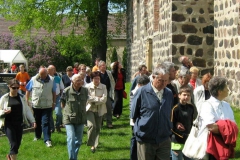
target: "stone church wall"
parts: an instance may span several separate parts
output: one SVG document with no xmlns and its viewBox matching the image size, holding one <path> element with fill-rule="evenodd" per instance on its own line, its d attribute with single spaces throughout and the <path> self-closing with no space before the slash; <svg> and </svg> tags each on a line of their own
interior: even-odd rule
<svg viewBox="0 0 240 160">
<path fill-rule="evenodd" d="M 214 0 L 214 12 L 215 17 L 214 24 L 215 49 L 214 56 L 214 71 L 215 75 L 219 76 L 223 76 L 228 79 L 229 87 L 231 95 L 228 97 L 228 101 L 229 101 L 234 105 L 239 106 L 240 100 L 240 47 L 239 43 L 240 39 L 239 38 L 240 32 L 239 9 L 239 0 Z"/>
<path fill-rule="evenodd" d="M 173 62 L 179 66 L 178 58 L 183 55 L 190 57 L 194 65 L 200 68 L 200 77 L 209 71 L 216 76 L 223 76 L 227 78 L 229 83 L 230 95 L 227 100 L 234 105 L 239 106 L 240 100 L 240 30 L 239 9 L 240 11 L 240 0 L 128 0 L 128 4 L 132 7 L 128 19 L 128 39 L 127 43 L 129 56 L 128 59 L 129 68 L 128 69 L 129 77 L 135 73 L 139 64 L 146 63 L 150 72 L 154 66 L 163 61 L 168 60 Z"/>
<path fill-rule="evenodd" d="M 214 29 L 213 25 L 214 21 L 213 0 L 204 0 L 194 1 L 196 0 L 181 1 L 173 0 L 172 7 L 172 53 L 173 57 L 172 60 L 174 64 L 179 64 L 178 59 L 180 56 L 185 55 L 189 57 L 192 61 L 194 66 L 197 66 L 200 70 L 200 76 L 204 75 L 205 73 L 210 71 L 213 72 L 213 65 L 214 43 Z"/>
</svg>

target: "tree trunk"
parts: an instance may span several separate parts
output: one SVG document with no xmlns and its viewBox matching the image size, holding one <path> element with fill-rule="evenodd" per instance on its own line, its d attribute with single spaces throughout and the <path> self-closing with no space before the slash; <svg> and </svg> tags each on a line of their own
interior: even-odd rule
<svg viewBox="0 0 240 160">
<path fill-rule="evenodd" d="M 95 35 L 91 35 L 97 39 L 98 41 L 97 43 L 92 45 L 92 62 L 94 66 L 95 59 L 97 58 L 97 57 L 104 61 L 106 61 L 107 43 L 107 23 L 109 11 L 108 10 L 108 6 L 109 0 L 99 0 L 99 4 L 98 2 L 99 7 L 99 11 L 96 16 L 96 20 L 92 21 L 93 22 L 89 21 L 89 26 L 92 31 Z"/>
</svg>

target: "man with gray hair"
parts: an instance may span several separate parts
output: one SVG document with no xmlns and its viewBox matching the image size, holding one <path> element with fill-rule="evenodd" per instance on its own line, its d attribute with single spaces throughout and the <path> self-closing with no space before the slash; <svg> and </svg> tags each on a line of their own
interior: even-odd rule
<svg viewBox="0 0 240 160">
<path fill-rule="evenodd" d="M 152 77 L 153 77 L 153 81 L 142 87 L 138 89 L 133 98 L 131 105 L 131 113 L 130 118 L 132 118 L 135 123 L 134 126 L 134 133 L 136 137 L 137 143 L 137 155 L 139 160 L 161 159 L 162 160 L 169 159 L 170 155 L 171 143 L 170 137 L 171 133 L 172 124 L 170 119 L 171 115 L 171 111 L 173 104 L 173 95 L 170 89 L 166 88 L 166 86 L 169 80 L 169 75 L 164 69 L 160 67 L 156 67 L 154 70 Z"/>
<path fill-rule="evenodd" d="M 150 81 L 149 77 L 146 75 L 143 75 L 139 76 L 139 77 L 137 81 L 137 85 L 134 90 L 131 91 L 130 96 L 130 103 L 129 101 L 130 107 L 130 114 L 131 112 L 131 103 L 134 96 L 137 90 L 141 87 L 148 84 Z M 136 138 L 134 134 L 134 133 L 133 131 L 132 137 L 130 143 L 130 160 L 137 160 L 137 145 Z M 132 132 L 133 130 L 134 124 L 133 119 L 130 119 L 130 124 L 132 127 Z"/>
<path fill-rule="evenodd" d="M 167 85 L 166 87 L 170 89 L 172 91 L 174 99 L 173 106 L 175 106 L 178 102 L 178 92 L 176 84 L 171 81 L 175 80 L 176 75 L 176 71 L 174 65 L 175 67 L 174 63 L 167 61 L 163 62 L 161 65 L 164 69 L 165 67 L 166 72 L 168 72 L 169 76 L 169 80 Z"/>
<path fill-rule="evenodd" d="M 112 101 L 114 100 L 115 92 L 114 94 L 115 86 L 115 82 L 111 72 L 110 71 L 106 69 L 106 63 L 102 60 L 98 62 L 98 66 L 100 73 L 100 82 L 105 85 L 106 85 L 107 91 L 107 99 L 106 103 L 107 111 L 106 115 L 107 125 L 108 128 L 113 128 L 112 121 Z"/>
<path fill-rule="evenodd" d="M 84 124 L 86 123 L 87 119 L 86 109 L 86 105 L 88 97 L 88 89 L 84 87 L 83 87 L 85 75 L 82 73 L 77 74 L 73 75 L 71 80 L 72 82 L 70 86 L 64 89 L 61 98 L 61 106 L 64 110 L 63 118 L 63 122 L 65 125 L 67 136 L 67 144 L 69 159 L 72 160 L 76 160 L 79 158 L 77 158 L 80 147 L 82 143 L 83 132 L 84 128 Z"/>
<path fill-rule="evenodd" d="M 51 141 L 50 122 L 50 118 L 53 108 L 54 110 L 56 99 L 56 83 L 55 83 L 53 78 L 49 76 L 46 68 L 39 68 L 39 73 L 30 80 L 26 86 L 26 101 L 29 102 L 30 93 L 32 92 L 32 98 L 31 96 L 32 105 L 34 113 L 34 118 L 35 116 L 37 126 L 35 129 L 35 136 L 34 141 L 35 141 L 41 138 L 42 133 L 43 131 L 44 141 L 45 142 L 47 147 L 51 147 L 52 145 Z"/>
</svg>

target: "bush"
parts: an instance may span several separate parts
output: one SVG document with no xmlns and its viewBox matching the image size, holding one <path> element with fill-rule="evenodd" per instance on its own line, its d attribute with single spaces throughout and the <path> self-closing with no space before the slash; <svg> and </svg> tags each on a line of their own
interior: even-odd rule
<svg viewBox="0 0 240 160">
<path fill-rule="evenodd" d="M 118 58 L 116 48 L 114 47 L 111 58 L 111 62 L 119 61 L 118 60 Z"/>
</svg>

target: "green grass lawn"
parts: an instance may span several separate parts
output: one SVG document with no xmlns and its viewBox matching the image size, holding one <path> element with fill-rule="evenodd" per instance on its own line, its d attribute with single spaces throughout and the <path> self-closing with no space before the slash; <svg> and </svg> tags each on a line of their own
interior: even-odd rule
<svg viewBox="0 0 240 160">
<path fill-rule="evenodd" d="M 129 102 L 128 104 L 129 99 L 124 100 L 123 114 L 120 119 L 113 118 L 114 129 L 110 129 L 106 128 L 106 122 L 101 130 L 100 141 L 99 146 L 94 154 L 90 152 L 90 147 L 86 145 L 87 138 L 86 127 L 84 131 L 83 143 L 81 147 L 79 152 L 78 159 L 85 160 L 128 160 L 130 152 L 129 150 L 130 146 L 131 130 L 129 124 Z M 64 129 L 62 133 L 53 133 L 52 136 L 53 148 L 47 148 L 42 140 L 37 141 L 33 143 L 34 133 L 27 133 L 23 135 L 23 140 L 19 151 L 18 160 L 67 160 L 68 156 L 66 142 L 66 133 Z M 6 137 L 0 137 L 0 160 L 4 160 L 9 150 L 9 146 L 8 141 Z M 239 138 L 237 142 L 236 153 L 236 159 L 240 159 L 240 142 Z M 240 124 L 240 110 L 234 109 L 235 117 L 238 124 Z M 126 88 L 127 94 L 129 89 L 129 83 L 127 83 Z"/>
</svg>

